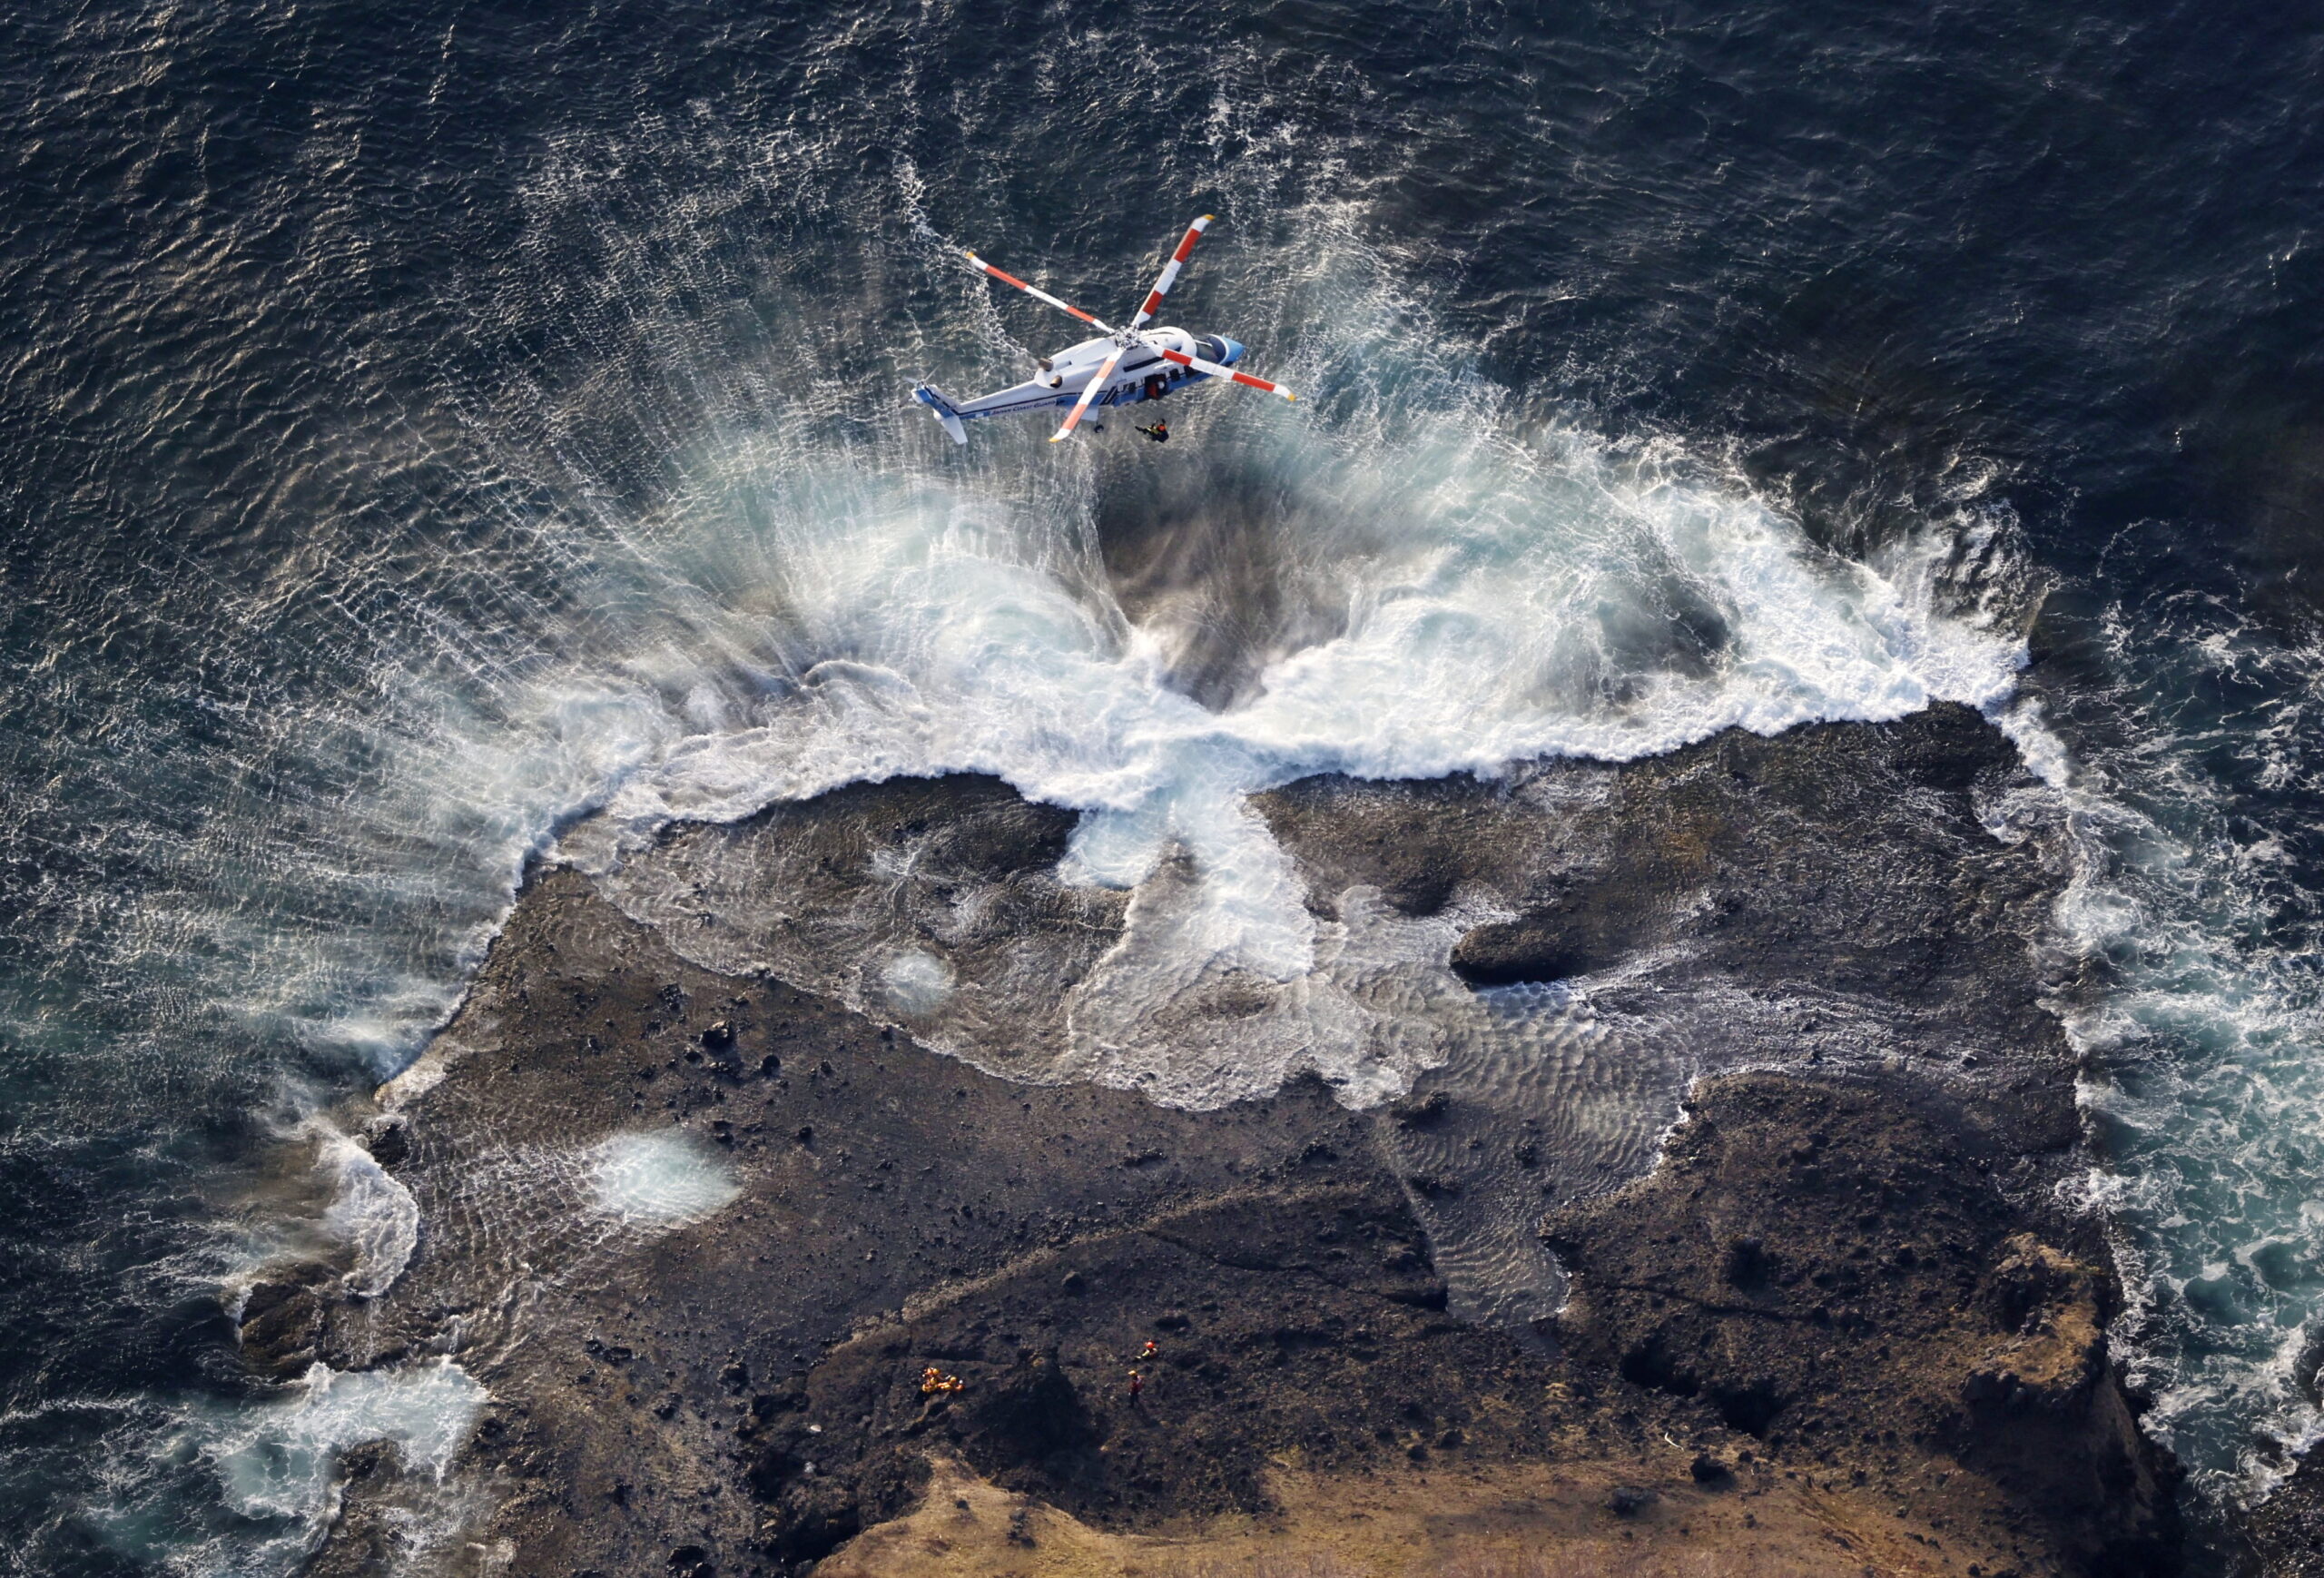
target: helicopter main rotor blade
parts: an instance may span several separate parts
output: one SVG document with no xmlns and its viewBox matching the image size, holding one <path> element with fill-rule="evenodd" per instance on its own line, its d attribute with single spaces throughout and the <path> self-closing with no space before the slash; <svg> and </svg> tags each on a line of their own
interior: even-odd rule
<svg viewBox="0 0 2324 1578">
<path fill-rule="evenodd" d="M 1085 412 L 1106 386 L 1125 352 L 1126 347 L 1117 346 L 1097 370 L 1059 429 L 1050 439 L 1049 442 L 1057 442 L 1071 436 Z"/>
<path fill-rule="evenodd" d="M 1116 330 L 1093 316 L 990 264 L 972 251 L 963 249 L 963 255 L 979 271 L 1014 287 L 1091 325 L 1108 335 L 1116 334 Z"/>
<path fill-rule="evenodd" d="M 1224 365 L 1163 348 L 1149 340 L 1147 343 L 1167 360 L 1214 377 L 1224 379 L 1276 395 L 1287 401 L 1294 401 L 1297 398 L 1291 390 L 1275 383 L 1242 373 Z"/>
<path fill-rule="evenodd" d="M 1192 222 L 1177 248 L 1166 264 L 1151 291 L 1131 321 L 1130 328 L 1135 332 L 1154 318 L 1200 236 L 1215 216 L 1205 214 Z"/>
</svg>

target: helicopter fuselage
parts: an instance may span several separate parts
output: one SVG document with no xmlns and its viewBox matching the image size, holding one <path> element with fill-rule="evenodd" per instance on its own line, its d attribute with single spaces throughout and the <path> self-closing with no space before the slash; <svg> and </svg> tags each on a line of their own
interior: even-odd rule
<svg viewBox="0 0 2324 1578">
<path fill-rule="evenodd" d="M 1101 336 L 1084 340 L 1051 355 L 1029 380 L 965 401 L 951 402 L 931 385 L 922 384 L 913 390 L 916 399 L 932 409 L 959 442 L 966 440 L 954 424 L 973 419 L 1073 406 L 1109 356 L 1120 348 L 1115 339 Z M 1132 341 L 1103 389 L 1091 399 L 1092 406 L 1118 406 L 1162 399 L 1181 389 L 1215 380 L 1213 376 L 1164 360 L 1151 345 Z M 1245 353 L 1244 345 L 1221 336 L 1197 336 L 1177 327 L 1144 330 L 1145 338 L 1168 350 L 1232 367 Z"/>
</svg>

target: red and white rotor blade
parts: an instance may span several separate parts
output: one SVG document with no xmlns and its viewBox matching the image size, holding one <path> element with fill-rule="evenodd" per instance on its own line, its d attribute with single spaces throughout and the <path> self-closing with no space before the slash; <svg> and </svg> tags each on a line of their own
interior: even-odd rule
<svg viewBox="0 0 2324 1578">
<path fill-rule="evenodd" d="M 1129 325 L 1133 330 L 1141 328 L 1154 318 L 1198 240 L 1215 216 L 1205 214 L 1192 222 L 1176 251 L 1165 266 L 1153 288 Z"/>
<path fill-rule="evenodd" d="M 1071 436 L 1086 411 L 1107 384 L 1124 353 L 1124 348 L 1118 346 L 1099 367 L 1057 432 L 1053 434 L 1049 441 L 1056 442 Z"/>
<path fill-rule="evenodd" d="M 995 267 L 964 248 L 963 254 L 971 264 L 980 271 L 1018 289 L 1084 321 L 1109 335 L 1115 333 L 1114 330 L 1091 315 Z"/>
<path fill-rule="evenodd" d="M 1295 401 L 1296 396 L 1286 388 L 1236 370 L 1224 365 L 1155 346 L 1159 354 L 1165 359 L 1213 377 L 1226 379 L 1234 382 L 1274 394 L 1288 401 Z"/>
</svg>

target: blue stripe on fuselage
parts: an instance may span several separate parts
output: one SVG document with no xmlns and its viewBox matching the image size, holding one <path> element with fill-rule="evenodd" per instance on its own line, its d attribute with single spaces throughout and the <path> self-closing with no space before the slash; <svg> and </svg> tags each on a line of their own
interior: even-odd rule
<svg viewBox="0 0 2324 1578">
<path fill-rule="evenodd" d="M 963 421 L 1054 408 L 1070 408 L 1080 398 L 1078 390 L 1052 396 L 1030 398 L 1010 405 L 971 411 L 963 409 L 958 413 Z M 1107 407 L 1142 402 L 1147 399 L 1143 380 L 1154 368 L 1173 366 L 1159 357 L 1136 367 L 1139 381 L 1111 391 L 1092 402 L 1093 407 Z M 1168 384 L 1158 399 L 1190 385 L 1215 380 L 1212 375 L 1184 368 L 1185 377 Z"/>
</svg>

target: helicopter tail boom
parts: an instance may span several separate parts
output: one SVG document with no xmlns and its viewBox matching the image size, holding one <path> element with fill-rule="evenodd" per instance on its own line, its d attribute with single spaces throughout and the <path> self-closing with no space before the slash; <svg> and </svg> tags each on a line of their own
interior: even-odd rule
<svg viewBox="0 0 2324 1578">
<path fill-rule="evenodd" d="M 965 446 L 968 440 L 961 417 L 950 401 L 931 384 L 921 384 L 912 390 L 915 399 L 930 408 L 957 446 Z"/>
</svg>

